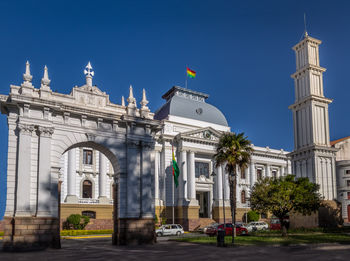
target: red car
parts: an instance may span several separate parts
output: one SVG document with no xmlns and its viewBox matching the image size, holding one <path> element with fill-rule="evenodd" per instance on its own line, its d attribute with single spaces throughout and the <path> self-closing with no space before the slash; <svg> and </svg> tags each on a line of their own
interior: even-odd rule
<svg viewBox="0 0 350 261">
<path fill-rule="evenodd" d="M 207 228 L 206 234 L 210 236 L 214 236 L 217 235 L 217 231 L 219 230 L 223 230 L 224 228 L 224 224 L 220 224 L 219 226 L 215 227 L 211 227 Z M 236 234 L 239 235 L 247 235 L 248 233 L 247 229 L 244 227 L 238 224 L 236 226 Z M 226 233 L 227 237 L 228 236 L 232 235 L 233 225 L 232 223 L 226 223 L 225 229 Z"/>
</svg>

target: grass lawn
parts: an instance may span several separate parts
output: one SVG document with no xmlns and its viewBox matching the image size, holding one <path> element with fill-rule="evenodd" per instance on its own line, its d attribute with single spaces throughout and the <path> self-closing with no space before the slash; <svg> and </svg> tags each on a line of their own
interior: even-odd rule
<svg viewBox="0 0 350 261">
<path fill-rule="evenodd" d="M 87 235 L 91 235 L 108 234 L 112 234 L 113 232 L 113 230 L 109 229 L 111 230 L 63 230 L 60 232 L 61 236 L 72 236 Z"/>
<path fill-rule="evenodd" d="M 332 233 L 312 232 L 314 233 L 294 234 L 290 234 L 286 237 L 274 234 L 268 234 L 241 236 L 236 237 L 235 242 L 238 245 L 279 245 L 302 244 L 332 243 L 350 244 L 350 235 L 342 233 Z M 203 236 L 201 237 L 185 238 L 180 238 L 174 239 L 175 241 L 195 243 L 206 244 L 211 244 L 216 245 L 216 237 L 209 237 Z M 225 236 L 225 243 L 231 244 L 232 236 Z"/>
</svg>

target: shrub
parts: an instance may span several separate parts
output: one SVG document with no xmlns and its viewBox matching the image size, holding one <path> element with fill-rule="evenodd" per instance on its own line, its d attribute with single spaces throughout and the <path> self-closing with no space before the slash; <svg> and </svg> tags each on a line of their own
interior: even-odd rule
<svg viewBox="0 0 350 261">
<path fill-rule="evenodd" d="M 158 225 L 159 222 L 158 217 L 156 214 L 154 219 L 155 225 Z"/>
<path fill-rule="evenodd" d="M 85 228 L 88 223 L 89 223 L 90 219 L 89 217 L 80 215 L 81 214 L 71 214 L 67 219 L 66 224 L 66 228 L 69 229 L 81 230 Z"/>
<path fill-rule="evenodd" d="M 162 225 L 165 225 L 167 221 L 167 218 L 166 217 L 162 217 L 161 222 Z"/>
<path fill-rule="evenodd" d="M 255 212 L 257 211 L 250 210 L 247 214 L 248 223 L 249 222 L 258 221 L 259 219 L 259 213 Z"/>
</svg>

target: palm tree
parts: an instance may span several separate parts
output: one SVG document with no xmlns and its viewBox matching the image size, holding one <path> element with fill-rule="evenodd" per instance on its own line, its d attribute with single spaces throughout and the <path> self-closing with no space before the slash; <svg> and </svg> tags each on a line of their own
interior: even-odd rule
<svg viewBox="0 0 350 261">
<path fill-rule="evenodd" d="M 219 142 L 216 149 L 216 153 L 214 157 L 216 167 L 218 167 L 226 164 L 225 170 L 229 173 L 230 197 L 230 201 L 232 217 L 233 228 L 232 243 L 234 243 L 234 238 L 236 235 L 236 195 L 237 173 L 239 169 L 242 173 L 248 167 L 253 149 L 250 141 L 245 137 L 243 133 L 235 134 L 237 133 L 224 133 L 220 138 Z"/>
</svg>

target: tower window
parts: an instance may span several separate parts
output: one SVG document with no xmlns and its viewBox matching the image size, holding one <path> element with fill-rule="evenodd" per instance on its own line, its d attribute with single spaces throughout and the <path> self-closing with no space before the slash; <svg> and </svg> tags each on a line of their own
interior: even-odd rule
<svg viewBox="0 0 350 261">
<path fill-rule="evenodd" d="M 91 159 L 93 159 L 92 155 L 93 157 L 93 151 L 91 150 L 85 150 L 84 148 L 83 153 L 83 164 L 91 165 L 93 164 L 93 160 Z"/>
<path fill-rule="evenodd" d="M 246 203 L 246 194 L 245 190 L 242 190 L 241 195 L 241 203 L 244 204 Z"/>
<path fill-rule="evenodd" d="M 346 170 L 345 173 L 346 174 L 350 174 L 350 170 Z"/>
<path fill-rule="evenodd" d="M 82 197 L 85 198 L 92 198 L 92 182 L 88 180 L 84 180 L 83 182 L 83 186 Z"/>
<path fill-rule="evenodd" d="M 241 170 L 240 173 L 241 171 L 241 179 L 246 179 L 245 170 Z"/>
<path fill-rule="evenodd" d="M 347 199 L 350 199 L 350 192 L 347 192 Z"/>
<path fill-rule="evenodd" d="M 347 180 L 347 186 L 350 187 L 350 180 Z"/>
</svg>

